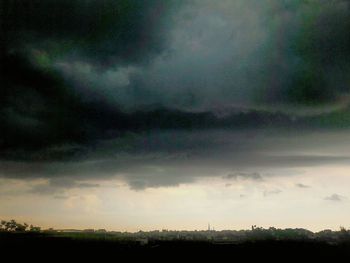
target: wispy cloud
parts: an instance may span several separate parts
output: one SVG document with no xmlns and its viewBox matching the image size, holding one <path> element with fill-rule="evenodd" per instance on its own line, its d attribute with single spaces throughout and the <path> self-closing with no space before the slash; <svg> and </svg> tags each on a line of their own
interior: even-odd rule
<svg viewBox="0 0 350 263">
<path fill-rule="evenodd" d="M 266 197 L 272 195 L 276 195 L 281 193 L 282 191 L 278 189 L 274 189 L 276 190 L 266 190 L 263 192 L 263 196 Z"/>
<path fill-rule="evenodd" d="M 55 195 L 54 198 L 55 199 L 65 200 L 69 198 L 69 196 L 67 195 Z"/>
<path fill-rule="evenodd" d="M 343 196 L 338 194 L 333 194 L 324 198 L 325 200 L 337 202 L 343 201 L 347 198 Z"/>
<path fill-rule="evenodd" d="M 74 180 L 75 179 L 65 177 L 61 178 L 60 177 L 58 178 L 50 179 L 46 182 L 37 184 L 32 187 L 29 191 L 31 193 L 47 195 L 50 195 L 55 194 L 54 198 L 59 199 L 63 199 L 67 198 L 66 193 L 65 195 L 66 190 L 74 188 L 95 188 L 100 187 L 100 184 L 88 182 L 81 182 Z"/>
<path fill-rule="evenodd" d="M 243 179 L 259 180 L 263 180 L 263 178 L 260 173 L 256 172 L 234 172 L 236 173 L 231 173 L 225 176 L 226 179 L 233 179 L 237 180 L 241 179 L 245 180 Z"/>
<path fill-rule="evenodd" d="M 296 183 L 295 186 L 299 188 L 310 188 L 311 186 L 300 183 Z"/>
</svg>

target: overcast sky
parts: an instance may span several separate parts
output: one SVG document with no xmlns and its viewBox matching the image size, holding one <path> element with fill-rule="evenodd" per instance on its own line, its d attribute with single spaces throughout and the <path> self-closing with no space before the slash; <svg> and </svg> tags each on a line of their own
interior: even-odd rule
<svg viewBox="0 0 350 263">
<path fill-rule="evenodd" d="M 349 87 L 350 83 L 350 2 L 346 0 L 194 0 L 182 1 L 90 0 L 32 1 L 1 0 L 0 56 L 1 60 L 0 133 L 0 218 L 13 218 L 48 227 L 104 228 L 129 230 L 166 228 L 199 229 L 211 222 L 219 228 L 249 228 L 251 224 L 281 227 L 306 227 L 311 229 L 336 228 L 345 224 L 350 215 L 349 191 L 350 129 Z"/>
</svg>

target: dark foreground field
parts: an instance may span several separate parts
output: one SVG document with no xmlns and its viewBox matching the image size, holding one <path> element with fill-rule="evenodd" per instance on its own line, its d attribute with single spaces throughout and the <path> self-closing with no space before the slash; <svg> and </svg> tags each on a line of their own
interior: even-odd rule
<svg viewBox="0 0 350 263">
<path fill-rule="evenodd" d="M 349 262 L 350 254 L 350 240 L 342 240 L 336 243 L 323 240 L 253 240 L 238 242 L 218 242 L 214 240 L 159 240 L 155 239 L 147 240 L 147 244 L 143 240 L 127 239 L 115 239 L 91 236 L 79 237 L 72 235 L 55 235 L 44 233 L 0 233 L 0 256 L 11 256 L 12 260 L 18 258 L 43 260 L 50 263 L 52 259 L 60 259 L 75 258 L 80 260 L 85 259 L 93 259 L 99 262 L 105 258 L 113 259 L 112 262 L 125 262 L 124 259 L 150 259 L 166 261 L 172 260 L 201 259 L 208 259 L 215 260 L 224 259 L 228 262 L 234 262 L 238 259 L 254 259 L 284 262 L 287 260 L 300 261 L 307 260 L 313 262 L 317 259 L 326 259 L 333 263 L 336 258 L 338 262 Z"/>
</svg>

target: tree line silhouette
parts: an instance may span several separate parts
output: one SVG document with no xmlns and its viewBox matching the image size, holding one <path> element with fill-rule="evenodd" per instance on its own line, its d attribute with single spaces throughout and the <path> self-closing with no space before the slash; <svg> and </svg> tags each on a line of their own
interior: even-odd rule
<svg viewBox="0 0 350 263">
<path fill-rule="evenodd" d="M 21 224 L 12 219 L 12 220 L 9 221 L 3 220 L 0 221 L 0 231 L 5 232 L 28 232 L 26 231 L 33 232 L 39 232 L 41 231 L 41 227 L 30 225 L 29 225 L 26 223 Z"/>
</svg>

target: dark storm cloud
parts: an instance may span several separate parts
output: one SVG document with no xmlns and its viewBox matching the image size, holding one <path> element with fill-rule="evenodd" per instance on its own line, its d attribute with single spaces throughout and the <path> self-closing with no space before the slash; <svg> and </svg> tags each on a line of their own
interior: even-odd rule
<svg viewBox="0 0 350 263">
<path fill-rule="evenodd" d="M 340 95 L 349 91 L 348 85 L 349 81 L 349 70 L 350 40 L 348 32 L 350 31 L 350 16 L 349 1 L 281 1 L 270 11 L 276 21 L 272 22 L 274 36 L 270 41 L 272 51 L 269 64 L 265 69 L 273 73 L 267 76 L 267 85 L 273 89 L 264 94 L 270 96 L 273 101 L 284 100 L 288 102 L 302 104 L 315 104 L 333 101 Z"/>
<path fill-rule="evenodd" d="M 149 109 L 166 108 L 184 110 L 211 111 L 218 115 L 225 115 L 257 107 L 267 101 L 270 105 L 307 104 L 327 101 L 334 102 L 337 96 L 347 91 L 349 51 L 349 5 L 347 1 L 260 1 L 254 0 L 233 2 L 224 0 L 217 4 L 207 1 L 133 1 L 127 0 L 77 1 L 28 1 L 2 0 L 1 5 L 1 33 L 2 87 L 1 109 L 3 137 L 2 144 L 31 145 L 97 140 L 108 132 L 126 129 L 168 128 L 217 125 L 213 118 L 203 119 L 203 114 L 173 113 L 159 117 L 159 112 L 144 113 L 145 108 Z M 252 116 L 233 123 L 255 122 L 256 118 Z M 123 110 L 139 110 L 133 115 L 124 114 Z M 258 118 L 271 118 L 264 111 Z M 275 123 L 278 118 L 272 117 L 270 122 Z"/>
<path fill-rule="evenodd" d="M 115 100 L 128 108 L 155 103 L 181 109 L 200 110 L 207 110 L 226 113 L 233 109 L 264 107 L 275 109 L 323 106 L 319 111 L 325 110 L 326 106 L 342 103 L 349 90 L 349 47 L 350 15 L 349 2 L 341 0 L 331 1 L 316 0 L 282 1 L 277 0 L 267 1 L 250 0 L 246 1 L 222 1 L 216 3 L 205 1 L 192 1 L 178 12 L 171 35 L 170 52 L 163 56 L 159 56 L 148 68 L 140 68 L 129 76 L 129 85 L 119 87 L 120 97 Z"/>
<path fill-rule="evenodd" d="M 80 0 L 62 0 L 58 1 L 52 0 L 39 1 L 25 0 L 1 0 L 2 29 L 7 51 L 15 51 L 27 48 L 33 48 L 50 52 L 56 52 L 58 56 L 68 55 L 77 58 L 97 61 L 106 65 L 114 61 L 118 63 L 138 63 L 162 51 L 166 42 L 166 33 L 163 28 L 168 21 L 164 20 L 171 10 L 171 6 L 175 6 L 174 1 L 166 1 L 152 0 L 148 1 L 112 0 L 94 0 L 90 1 Z"/>
<path fill-rule="evenodd" d="M 14 178 L 28 180 L 42 178 L 49 180 L 49 188 L 62 189 L 74 187 L 84 187 L 79 183 L 95 184 L 96 180 L 108 180 L 115 179 L 125 181 L 132 189 L 139 190 L 150 187 L 175 186 L 187 183 L 192 183 L 201 178 L 214 177 L 223 178 L 233 171 L 248 171 L 239 173 L 239 179 L 257 179 L 256 173 L 264 174 L 264 180 L 268 180 L 270 176 L 288 174 L 288 170 L 325 165 L 345 165 L 349 163 L 349 145 L 344 141 L 350 141 L 348 135 L 333 134 L 338 137 L 338 142 L 333 139 L 329 145 L 329 134 L 316 135 L 305 133 L 292 134 L 285 132 L 246 130 L 235 132 L 226 130 L 218 131 L 193 131 L 181 132 L 176 130 L 171 132 L 155 132 L 139 134 L 134 134 L 101 143 L 82 158 L 68 161 L 0 161 L 0 176 L 6 178 Z M 42 185 L 43 191 L 48 189 L 47 185 Z M 253 170 L 258 172 L 248 172 Z M 234 184 L 233 179 L 230 183 Z"/>
<path fill-rule="evenodd" d="M 293 167 L 319 165 L 325 163 L 347 163 L 348 153 L 303 153 L 307 145 L 292 144 L 275 134 L 264 135 L 260 128 L 294 128 L 302 130 L 306 127 L 349 127 L 348 92 L 350 71 L 350 20 L 349 1 L 299 0 L 277 0 L 167 1 L 95 0 L 57 1 L 1 0 L 1 24 L 0 47 L 1 55 L 0 138 L 1 177 L 33 178 L 74 177 L 68 184 L 77 186 L 75 180 L 87 178 L 110 178 L 114 176 L 126 180 L 133 189 L 191 182 L 199 177 L 217 174 L 223 176 L 233 171 L 250 167 Z M 295 153 L 288 148 L 296 145 L 300 146 Z"/>
<path fill-rule="evenodd" d="M 98 92 L 82 92 L 78 90 L 75 83 L 71 82 L 54 67 L 54 61 L 64 59 L 71 61 L 89 61 L 96 67 L 108 68 L 109 64 L 143 64 L 164 49 L 166 44 L 166 32 L 162 29 L 168 27 L 165 18 L 176 5 L 170 1 L 112 1 L 108 0 L 98 1 L 20 1 L 2 0 L 1 5 L 1 69 L 0 126 L 1 134 L 0 143 L 2 151 L 6 151 L 16 158 L 18 149 L 35 149 L 57 144 L 90 143 L 102 137 L 111 129 L 117 134 L 120 130 L 138 127 L 128 123 L 129 117 L 119 111 L 118 105 L 109 105 L 103 95 Z"/>
</svg>

